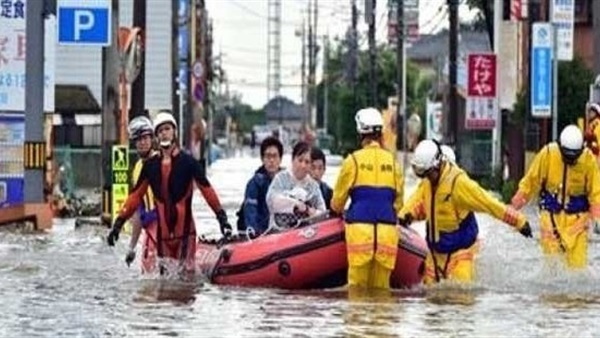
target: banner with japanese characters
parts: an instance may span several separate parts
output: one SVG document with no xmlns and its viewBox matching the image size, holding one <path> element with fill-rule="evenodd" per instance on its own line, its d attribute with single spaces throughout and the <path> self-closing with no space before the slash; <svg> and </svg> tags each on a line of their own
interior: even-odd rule
<svg viewBox="0 0 600 338">
<path fill-rule="evenodd" d="M 474 54 L 469 54 L 467 62 L 468 66 L 467 96 L 465 118 L 465 129 L 488 130 L 495 128 L 498 113 L 497 86 L 496 84 L 497 72 L 497 58 L 495 54 L 491 53 L 478 53 Z"/>
<path fill-rule="evenodd" d="M 26 51 L 26 0 L 0 0 L 0 111 L 11 111 L 16 112 L 25 110 L 25 73 Z M 45 19 L 45 45 L 44 104 L 44 111 L 54 111 L 54 73 L 55 33 L 55 18 Z"/>
</svg>

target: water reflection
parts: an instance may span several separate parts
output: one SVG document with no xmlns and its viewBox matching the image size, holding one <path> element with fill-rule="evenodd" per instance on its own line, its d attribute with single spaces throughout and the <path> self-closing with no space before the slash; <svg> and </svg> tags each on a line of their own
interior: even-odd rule
<svg viewBox="0 0 600 338">
<path fill-rule="evenodd" d="M 388 290 L 370 290 L 350 287 L 347 291 L 348 303 L 342 316 L 344 325 L 343 332 L 346 337 L 395 337 L 398 333 L 393 331 L 402 317 L 403 308 L 398 298 L 394 297 L 393 293 Z"/>
<path fill-rule="evenodd" d="M 483 292 L 483 289 L 478 287 L 475 285 L 462 284 L 444 281 L 436 285 L 426 288 L 426 294 L 425 299 L 432 304 L 441 305 L 459 305 L 470 306 L 475 304 L 477 295 Z"/>
<path fill-rule="evenodd" d="M 140 281 L 141 286 L 137 291 L 136 295 L 133 299 L 134 302 L 143 303 L 151 303 L 168 302 L 177 305 L 191 305 L 196 299 L 196 293 L 201 290 L 203 283 L 199 282 L 178 280 L 165 278 L 161 278 L 157 279 L 144 279 Z"/>
</svg>

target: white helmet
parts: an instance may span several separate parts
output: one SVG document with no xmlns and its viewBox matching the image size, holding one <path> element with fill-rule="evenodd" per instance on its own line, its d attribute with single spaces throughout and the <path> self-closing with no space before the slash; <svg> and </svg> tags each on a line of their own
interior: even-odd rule
<svg viewBox="0 0 600 338">
<path fill-rule="evenodd" d="M 446 145 L 441 145 L 440 148 L 441 151 L 444 156 L 448 161 L 452 163 L 456 163 L 456 156 L 454 151 L 450 146 Z"/>
<path fill-rule="evenodd" d="M 567 125 L 563 130 L 560 135 L 559 143 L 562 156 L 564 162 L 568 164 L 574 164 L 579 157 L 583 151 L 583 136 L 581 130 L 575 125 Z"/>
<path fill-rule="evenodd" d="M 144 135 L 153 135 L 154 130 L 153 125 L 150 119 L 144 116 L 137 116 L 131 120 L 128 126 L 128 132 L 130 140 L 136 140 Z"/>
<path fill-rule="evenodd" d="M 370 134 L 376 132 L 381 132 L 383 125 L 383 119 L 381 113 L 377 109 L 369 107 L 360 110 L 356 113 L 355 117 L 357 132 L 360 134 Z"/>
<path fill-rule="evenodd" d="M 579 128 L 575 125 L 567 125 L 563 130 L 560 135 L 560 143 L 561 147 L 571 150 L 579 150 L 583 148 L 583 137 L 582 133 Z"/>
<path fill-rule="evenodd" d="M 414 171 L 417 176 L 422 177 L 429 171 L 433 169 L 439 168 L 441 161 L 442 155 L 441 150 L 439 145 L 435 140 L 427 139 L 420 142 L 415 149 L 411 163 Z"/>
<path fill-rule="evenodd" d="M 165 112 L 159 112 L 154 119 L 153 125 L 154 133 L 156 136 L 159 127 L 163 124 L 166 123 L 171 123 L 176 131 L 177 129 L 177 123 L 174 117 L 171 113 Z"/>
<path fill-rule="evenodd" d="M 597 103 L 588 103 L 588 110 L 598 115 L 600 115 L 600 105 Z"/>
</svg>

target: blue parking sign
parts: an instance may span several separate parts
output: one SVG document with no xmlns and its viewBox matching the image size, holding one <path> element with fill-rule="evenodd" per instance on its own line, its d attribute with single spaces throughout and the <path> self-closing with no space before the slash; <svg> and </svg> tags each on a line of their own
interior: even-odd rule
<svg viewBox="0 0 600 338">
<path fill-rule="evenodd" d="M 532 52 L 530 61 L 531 71 L 531 85 L 530 89 L 531 97 L 531 109 L 533 117 L 538 117 L 547 118 L 551 117 L 552 93 L 552 83 L 553 33 L 551 23 L 537 22 L 533 24 L 532 37 Z"/>
<path fill-rule="evenodd" d="M 77 1 L 71 0 L 59 0 L 57 4 L 58 34 L 58 40 L 59 44 L 75 45 L 83 45 L 106 46 L 110 45 L 111 39 L 111 2 L 107 0 Z"/>
</svg>

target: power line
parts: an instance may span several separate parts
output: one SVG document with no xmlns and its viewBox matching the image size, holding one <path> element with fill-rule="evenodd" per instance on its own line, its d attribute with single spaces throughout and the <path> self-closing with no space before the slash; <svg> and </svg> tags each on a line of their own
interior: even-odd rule
<svg viewBox="0 0 600 338">
<path fill-rule="evenodd" d="M 449 12 L 450 11 L 446 10 L 443 15 L 438 21 L 434 27 L 427 33 L 425 34 L 435 34 L 435 33 L 438 29 L 446 20 L 448 18 Z"/>
<path fill-rule="evenodd" d="M 221 45 L 220 47 L 222 52 L 223 51 L 226 55 L 227 51 L 231 51 L 235 52 L 252 54 L 261 55 L 262 55 L 264 59 L 264 55 L 267 51 L 264 49 L 260 49 L 246 48 L 237 46 Z M 281 54 L 284 55 L 297 55 L 300 53 L 298 52 L 286 51 L 282 51 Z"/>
<path fill-rule="evenodd" d="M 423 29 L 428 26 L 437 18 L 439 19 L 438 16 L 442 13 L 447 13 L 448 9 L 446 5 L 447 4 L 443 4 L 439 6 L 436 12 L 431 18 L 422 25 L 420 29 Z M 445 9 L 445 12 L 442 11 Z M 437 22 L 436 25 L 438 24 Z"/>
<path fill-rule="evenodd" d="M 259 18 L 263 20 L 267 20 L 269 18 L 268 17 L 259 13 L 254 10 L 249 8 L 234 0 L 230 0 L 226 3 L 230 3 L 242 10 L 250 14 L 255 17 Z M 280 23 L 283 25 L 290 25 L 296 27 L 300 24 L 299 23 L 281 20 Z"/>
<path fill-rule="evenodd" d="M 251 87 L 266 88 L 267 84 L 264 82 L 251 82 L 243 80 L 230 80 L 228 84 L 233 85 L 240 87 Z M 283 88 L 290 87 L 299 87 L 303 86 L 301 84 L 289 83 L 281 83 L 281 87 Z"/>
<path fill-rule="evenodd" d="M 267 63 L 255 62 L 246 62 L 238 60 L 226 59 L 227 61 L 223 62 L 223 67 L 231 66 L 238 67 L 259 68 L 265 68 L 267 65 Z M 296 70 L 300 69 L 300 65 L 281 65 L 281 68 L 292 69 Z"/>
</svg>

